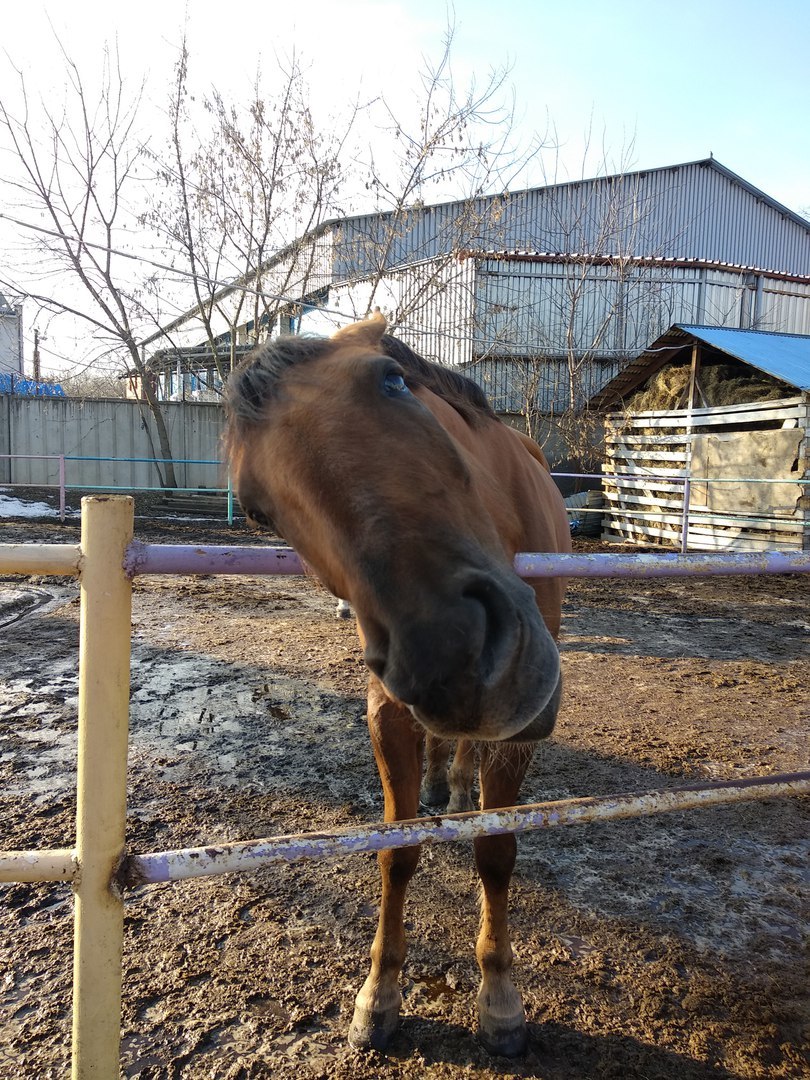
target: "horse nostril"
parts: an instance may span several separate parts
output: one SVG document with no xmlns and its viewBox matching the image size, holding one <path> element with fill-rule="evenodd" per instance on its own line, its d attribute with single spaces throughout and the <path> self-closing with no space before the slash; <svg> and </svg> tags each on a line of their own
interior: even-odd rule
<svg viewBox="0 0 810 1080">
<path fill-rule="evenodd" d="M 463 597 L 480 605 L 484 613 L 484 625 L 480 656 L 480 671 L 486 685 L 500 679 L 505 668 L 510 664 L 520 627 L 519 618 L 514 606 L 498 584 L 486 578 L 479 578 L 464 589 Z"/>
</svg>

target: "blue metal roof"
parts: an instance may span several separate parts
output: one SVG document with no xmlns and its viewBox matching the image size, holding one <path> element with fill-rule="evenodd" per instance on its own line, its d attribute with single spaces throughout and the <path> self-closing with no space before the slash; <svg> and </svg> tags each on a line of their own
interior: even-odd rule
<svg viewBox="0 0 810 1080">
<path fill-rule="evenodd" d="M 762 331 L 682 324 L 678 323 L 676 327 L 715 348 L 803 391 L 810 390 L 810 336 L 775 333 Z"/>
</svg>

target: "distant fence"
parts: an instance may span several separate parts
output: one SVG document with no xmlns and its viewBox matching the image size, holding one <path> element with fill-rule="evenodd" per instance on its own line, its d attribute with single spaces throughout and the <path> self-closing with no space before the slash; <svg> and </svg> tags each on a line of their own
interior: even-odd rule
<svg viewBox="0 0 810 1080">
<path fill-rule="evenodd" d="M 131 400 L 23 397 L 0 394 L 0 453 L 14 458 L 0 456 L 0 483 L 27 486 L 58 486 L 60 456 L 69 461 L 68 484 L 76 488 L 141 489 L 163 486 L 162 455 L 152 414 L 144 403 Z M 179 488 L 208 489 L 224 488 L 226 480 L 221 469 L 212 465 L 220 456 L 220 440 L 225 421 L 221 407 L 216 403 L 169 402 L 161 404 L 171 445 L 177 483 Z"/>
<path fill-rule="evenodd" d="M 38 487 L 57 487 L 59 495 L 59 519 L 65 521 L 67 509 L 67 491 L 78 490 L 85 494 L 93 490 L 104 491 L 120 491 L 120 486 L 109 483 L 92 484 L 71 482 L 74 473 L 79 474 L 87 462 L 107 463 L 112 474 L 122 466 L 134 464 L 165 465 L 169 459 L 120 459 L 57 455 L 9 455 L 0 453 L 0 462 L 8 462 L 12 465 L 17 460 L 55 463 L 58 474 L 58 482 L 54 484 L 30 485 Z M 210 484 L 187 487 L 176 485 L 168 490 L 164 483 L 124 487 L 125 492 L 156 492 L 220 494 L 227 497 L 228 524 L 233 524 L 233 492 L 226 474 L 226 464 L 216 459 L 195 461 L 186 461 L 182 459 L 170 459 L 176 474 L 187 472 L 186 466 L 204 466 L 211 470 L 210 476 L 216 477 L 225 476 L 226 487 L 215 487 Z M 29 486 L 15 482 L 6 484 L 9 488 Z"/>
<path fill-rule="evenodd" d="M 612 488 L 626 479 L 619 473 L 576 473 L 551 471 L 555 480 L 587 482 L 579 494 L 566 498 L 566 509 L 573 534 L 615 540 L 671 543 L 677 540 L 677 533 L 657 534 L 651 528 L 640 538 L 632 533 L 634 519 L 627 507 L 612 498 Z M 106 463 L 111 475 L 130 465 L 166 465 L 166 459 L 122 459 L 59 455 L 11 455 L 0 453 L 0 462 L 30 461 L 49 462 L 48 471 L 57 470 L 57 483 L 30 486 L 57 488 L 59 493 L 59 518 L 65 521 L 68 491 L 121 491 L 121 486 L 113 483 L 74 483 L 74 477 L 82 472 L 88 463 Z M 172 459 L 176 475 L 188 474 L 190 467 L 209 469 L 209 477 L 219 477 L 223 487 L 211 483 L 186 486 L 179 484 L 169 490 L 162 484 L 124 485 L 124 492 L 158 492 L 219 494 L 225 496 L 228 523 L 233 524 L 235 513 L 234 494 L 227 471 L 227 463 L 216 458 L 209 460 Z M 647 472 L 642 480 L 645 484 L 661 479 L 670 484 L 681 484 L 680 519 L 680 548 L 682 552 L 706 547 L 706 540 L 690 543 L 690 481 L 688 477 L 660 477 Z M 788 485 L 801 491 L 810 486 L 810 478 L 797 480 L 733 477 L 716 477 L 699 481 L 706 488 L 712 484 L 755 485 Z M 714 547 L 729 550 L 768 550 L 770 546 L 760 541 L 753 542 L 738 529 L 737 533 L 719 532 Z M 810 547 L 810 514 L 806 511 L 805 543 L 800 529 L 793 534 L 793 543 L 769 545 L 778 550 L 800 550 Z M 635 510 L 633 514 L 650 522 L 676 520 L 670 511 L 653 510 L 646 512 Z M 730 512 L 721 522 L 727 526 L 746 522 L 748 517 Z M 775 517 L 772 524 L 779 525 L 784 519 Z M 760 525 L 769 521 L 766 517 L 757 518 Z M 8 487 L 27 485 L 9 482 Z"/>
</svg>

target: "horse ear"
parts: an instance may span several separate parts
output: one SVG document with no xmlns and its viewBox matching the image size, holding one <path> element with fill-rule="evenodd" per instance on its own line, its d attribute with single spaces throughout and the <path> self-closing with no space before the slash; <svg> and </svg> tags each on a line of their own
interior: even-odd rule
<svg viewBox="0 0 810 1080">
<path fill-rule="evenodd" d="M 380 347 L 382 337 L 385 333 L 387 328 L 387 321 L 379 309 L 375 309 L 374 314 L 366 320 L 341 328 L 332 336 L 332 340 L 340 346 L 349 345 L 355 345 L 375 349 Z"/>
</svg>

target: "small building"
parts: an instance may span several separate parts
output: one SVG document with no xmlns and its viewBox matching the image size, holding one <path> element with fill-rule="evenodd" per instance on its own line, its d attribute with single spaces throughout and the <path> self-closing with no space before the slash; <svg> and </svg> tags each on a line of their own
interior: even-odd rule
<svg viewBox="0 0 810 1080">
<path fill-rule="evenodd" d="M 13 378 L 22 378 L 24 374 L 23 362 L 22 313 L 22 305 L 10 303 L 0 291 L 0 374 L 9 376 Z"/>
<path fill-rule="evenodd" d="M 590 400 L 591 410 L 609 410 L 605 424 L 603 539 L 672 545 L 684 551 L 810 550 L 810 336 L 676 323 Z"/>
</svg>

